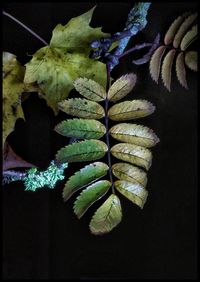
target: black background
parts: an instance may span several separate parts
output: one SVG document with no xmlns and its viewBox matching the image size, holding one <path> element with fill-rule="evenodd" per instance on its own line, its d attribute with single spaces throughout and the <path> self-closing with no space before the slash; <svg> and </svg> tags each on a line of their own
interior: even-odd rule
<svg viewBox="0 0 200 282">
<path fill-rule="evenodd" d="M 88 226 L 91 217 L 101 202 L 94 205 L 81 220 L 77 220 L 72 209 L 75 197 L 69 200 L 67 204 L 63 203 L 61 195 L 63 187 L 65 181 L 60 182 L 54 190 L 42 189 L 35 192 L 24 192 L 22 181 L 3 186 L 3 279 L 46 279 L 93 279 L 97 278 L 148 279 L 195 279 L 197 275 L 197 124 L 197 74 L 187 69 L 188 91 L 181 87 L 176 78 L 174 68 L 172 74 L 172 92 L 168 92 L 160 80 L 157 86 L 150 77 L 147 64 L 140 66 L 131 65 L 131 59 L 138 57 L 136 53 L 123 59 L 113 72 L 114 79 L 128 72 L 136 72 L 138 77 L 137 84 L 131 98 L 150 100 L 157 107 L 154 114 L 137 122 L 151 127 L 157 134 L 161 141 L 153 150 L 153 163 L 148 175 L 148 184 L 149 196 L 143 211 L 134 205 L 125 198 L 119 194 L 123 210 L 123 219 L 119 226 L 109 234 L 96 237 L 90 234 Z M 54 157 L 57 150 L 67 142 L 66 138 L 60 136 L 53 131 L 54 126 L 67 116 L 62 112 L 55 118 L 51 109 L 46 106 L 46 102 L 33 93 L 23 104 L 26 121 L 18 120 L 14 132 L 9 135 L 8 140 L 15 151 L 23 158 L 37 165 L 41 168 L 45 168 Z M 65 24 L 73 17 L 77 16 L 92 8 L 95 3 L 90 2 L 80 3 L 13 3 L 4 4 L 5 10 L 21 20 L 49 42 L 51 36 L 51 32 L 57 23 Z M 189 1 L 173 3 L 153 3 L 149 11 L 147 27 L 130 42 L 130 46 L 140 42 L 151 42 L 159 31 L 162 38 L 171 22 L 178 16 L 187 11 L 196 11 L 198 3 Z M 43 46 L 41 42 L 8 18 L 3 16 L 3 50 L 16 54 L 21 64 L 30 61 L 30 55 Z M 134 3 L 124 2 L 114 3 L 98 3 L 91 26 L 103 26 L 103 32 L 116 32 L 122 30 L 128 13 Z M 66 176 L 70 176 L 78 166 L 70 165 L 66 172 Z"/>
</svg>

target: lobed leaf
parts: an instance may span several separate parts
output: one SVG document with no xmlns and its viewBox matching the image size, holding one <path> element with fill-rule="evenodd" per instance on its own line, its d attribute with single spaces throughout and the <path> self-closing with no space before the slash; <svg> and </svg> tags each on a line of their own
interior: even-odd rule
<svg viewBox="0 0 200 282">
<path fill-rule="evenodd" d="M 77 17 L 71 19 L 67 24 L 63 26 L 59 24 L 53 31 L 53 35 L 50 42 L 50 46 L 44 47 L 37 51 L 33 56 L 30 62 L 26 63 L 26 71 L 24 81 L 26 83 L 37 83 L 41 90 L 40 95 L 46 100 L 48 105 L 53 109 L 56 115 L 58 112 L 57 104 L 68 97 L 70 91 L 74 88 L 73 84 L 75 79 L 82 76 L 93 79 L 102 85 L 106 85 L 106 66 L 101 62 L 89 58 L 91 48 L 90 45 L 91 41 L 109 36 L 101 31 L 101 28 L 91 28 L 89 25 L 93 14 L 94 8 L 89 11 Z"/>
<path fill-rule="evenodd" d="M 91 161 L 96 160 L 103 157 L 107 151 L 108 149 L 107 145 L 103 142 L 98 140 L 85 140 L 68 145 L 58 151 L 56 155 L 56 159 L 58 163 L 73 162 Z"/>
<path fill-rule="evenodd" d="M 169 28 L 165 36 L 164 41 L 165 45 L 167 45 L 171 43 L 173 42 L 171 41 L 173 41 L 176 34 L 181 24 L 188 15 L 188 13 L 186 13 L 182 15 L 175 19 L 174 21 Z"/>
<path fill-rule="evenodd" d="M 136 119 L 140 118 L 145 117 L 151 114 L 155 111 L 155 106 L 151 103 L 146 100 L 133 100 L 131 101 L 127 101 L 119 103 L 111 107 L 109 111 L 108 110 L 108 115 L 111 120 L 118 121 L 122 121 L 127 120 Z"/>
<path fill-rule="evenodd" d="M 187 31 L 189 27 L 196 19 L 198 14 L 196 13 L 195 13 L 191 15 L 186 18 L 179 28 L 174 38 L 173 43 L 174 48 L 178 48 L 180 45 L 182 39 Z"/>
<path fill-rule="evenodd" d="M 122 76 L 117 80 L 113 83 L 108 92 L 108 99 L 114 102 L 115 102 L 121 99 L 131 92 L 131 91 L 135 85 L 136 81 L 137 78 L 135 74 L 131 73 L 132 74 L 127 74 Z"/>
<path fill-rule="evenodd" d="M 123 195 L 132 202 L 137 205 L 138 205 L 142 210 L 147 199 L 148 193 L 149 192 L 145 189 L 140 184 L 132 183 L 127 181 L 121 180 L 119 180 L 114 183 L 116 189 Z"/>
<path fill-rule="evenodd" d="M 186 52 L 185 57 L 185 63 L 187 66 L 189 68 L 194 71 L 197 71 L 198 69 L 198 53 L 195 51 L 188 51 L 190 52 Z"/>
<path fill-rule="evenodd" d="M 186 74 L 184 60 L 184 53 L 182 52 L 180 52 L 177 57 L 176 60 L 176 72 L 177 78 L 180 83 L 184 88 L 188 89 L 186 77 Z"/>
<path fill-rule="evenodd" d="M 90 229 L 91 233 L 97 235 L 101 235 L 109 232 L 121 222 L 122 216 L 122 211 L 120 201 L 118 197 L 116 195 L 112 194 L 100 207 L 95 213 L 90 223 Z"/>
<path fill-rule="evenodd" d="M 98 121 L 90 119 L 69 119 L 64 121 L 63 121 L 56 126 L 55 129 L 56 132 L 67 137 L 71 137 L 85 139 L 99 139 L 105 134 L 106 130 L 105 126 L 101 123 Z"/>
<path fill-rule="evenodd" d="M 88 100 L 96 101 L 97 102 L 102 101 L 106 99 L 106 92 L 104 88 L 98 83 L 93 80 L 85 78 L 79 78 L 74 81 L 74 86 L 77 91 Z"/>
<path fill-rule="evenodd" d="M 197 25 L 194 25 L 191 30 L 186 33 L 181 42 L 181 45 L 180 46 L 182 51 L 185 51 L 192 43 L 197 37 L 198 33 Z"/>
<path fill-rule="evenodd" d="M 82 118 L 88 119 L 100 119 L 105 116 L 105 112 L 102 106 L 97 103 L 93 101 L 89 101 L 86 99 L 76 98 L 72 98 L 59 102 L 58 104 L 58 108 L 62 111 L 70 115 L 75 116 Z"/>
<path fill-rule="evenodd" d="M 121 160 L 137 165 L 143 167 L 147 170 L 150 168 L 152 161 L 152 154 L 150 150 L 146 148 L 139 146 L 127 143 L 120 143 L 116 145 L 115 145 L 111 148 L 111 152 L 113 156 Z"/>
<path fill-rule="evenodd" d="M 112 172 L 114 175 L 116 177 L 121 180 L 123 180 L 134 183 L 138 183 L 144 187 L 146 187 L 147 181 L 147 176 L 146 172 L 139 168 L 130 164 L 126 163 L 117 163 L 112 166 Z"/>
<path fill-rule="evenodd" d="M 85 167 L 78 171 L 72 176 L 67 181 L 63 190 L 63 197 L 64 201 L 66 201 L 70 198 L 73 193 L 82 188 L 90 184 L 100 178 L 106 175 L 109 168 L 107 165 L 101 162 L 95 162 L 93 163 L 85 166 Z"/>
<path fill-rule="evenodd" d="M 158 83 L 158 81 L 160 73 L 161 61 L 165 51 L 167 47 L 165 46 L 160 46 L 154 53 L 151 58 L 150 63 L 150 73 L 153 80 L 157 83 Z"/>
<path fill-rule="evenodd" d="M 51 48 L 61 48 L 64 50 L 71 50 L 69 51 L 75 50 L 81 52 L 85 52 L 89 55 L 91 41 L 95 39 L 99 39 L 102 37 L 107 37 L 111 34 L 101 32 L 101 27 L 95 28 L 90 27 L 90 23 L 96 6 L 94 6 L 94 7 L 85 13 L 73 18 L 71 18 L 69 22 L 65 25 L 58 24 L 53 31 L 52 36 L 50 43 Z"/>
<path fill-rule="evenodd" d="M 159 139 L 152 129 L 149 128 L 141 125 L 124 123 L 120 123 L 112 127 L 109 131 L 112 137 L 120 141 L 129 143 L 134 144 L 145 147 L 152 147 L 156 145 L 159 141 Z"/>
<path fill-rule="evenodd" d="M 106 180 L 101 180 L 99 181 L 94 183 L 89 186 L 84 190 L 81 192 L 80 196 L 78 196 L 76 201 L 75 202 L 74 207 L 74 211 L 78 218 L 80 219 L 90 206 L 105 195 L 108 191 L 111 186 L 111 182 L 110 182 Z"/>
<path fill-rule="evenodd" d="M 161 74 L 163 82 L 165 86 L 168 90 L 169 91 L 171 91 L 171 78 L 172 66 L 176 50 L 174 49 L 173 49 L 169 51 L 165 57 L 162 64 L 162 69 Z"/>
</svg>

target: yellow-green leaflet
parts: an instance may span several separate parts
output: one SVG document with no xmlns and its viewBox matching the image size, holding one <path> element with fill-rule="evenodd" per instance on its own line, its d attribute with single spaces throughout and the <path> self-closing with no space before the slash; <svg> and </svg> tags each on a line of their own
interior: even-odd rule
<svg viewBox="0 0 200 282">
<path fill-rule="evenodd" d="M 105 114 L 104 108 L 96 102 L 87 100 L 87 99 L 76 98 L 72 98 L 59 102 L 58 104 L 58 108 L 62 111 L 70 115 L 75 116 L 82 118 L 95 119 L 101 119 Z"/>
<path fill-rule="evenodd" d="M 138 183 L 144 187 L 146 187 L 147 181 L 147 175 L 145 171 L 131 164 L 125 163 L 117 163 L 112 166 L 112 171 L 113 173 L 118 179 L 123 180 L 134 183 Z"/>
<path fill-rule="evenodd" d="M 131 73 L 129 74 L 124 75 L 114 82 L 110 88 L 108 92 L 108 99 L 114 102 L 115 102 L 121 99 L 131 92 L 131 91 L 135 85 L 136 81 L 137 78 L 135 74 Z"/>
<path fill-rule="evenodd" d="M 70 198 L 71 195 L 75 192 L 81 188 L 85 187 L 85 186 L 90 184 L 107 174 L 107 172 L 109 168 L 107 165 L 101 162 L 94 162 L 93 164 L 87 165 L 78 171 L 68 179 L 63 190 L 63 197 L 64 201 L 65 201 Z"/>
<path fill-rule="evenodd" d="M 96 140 L 90 139 L 92 140 L 87 140 L 74 143 L 66 146 L 58 151 L 56 155 L 56 159 L 59 163 L 72 162 L 91 161 L 96 160 L 103 157 L 107 151 L 108 149 L 107 145 L 103 142 L 98 140 Z"/>
<path fill-rule="evenodd" d="M 106 92 L 104 88 L 98 83 L 93 80 L 85 78 L 79 78 L 74 81 L 74 86 L 77 91 L 84 97 L 89 100 L 95 101 L 97 102 L 105 100 L 106 96 Z"/>
<path fill-rule="evenodd" d="M 55 127 L 55 131 L 62 135 L 66 136 L 67 137 L 71 137 L 85 139 L 99 139 L 105 134 L 106 130 L 105 126 L 101 123 L 98 121 L 90 119 L 67 119 L 69 120 L 65 120 L 60 123 Z"/>
<path fill-rule="evenodd" d="M 108 191 L 111 186 L 111 182 L 110 182 L 106 180 L 101 180 L 92 184 L 82 191 L 80 195 L 77 198 L 74 204 L 74 211 L 78 218 L 81 218 L 83 215 L 91 205 L 104 196 Z"/>
<path fill-rule="evenodd" d="M 128 120 L 141 118 L 149 115 L 153 113 L 155 109 L 155 105 L 154 107 L 153 104 L 145 100 L 133 100 L 131 101 L 127 101 L 119 103 L 111 107 L 109 111 L 108 110 L 108 115 L 111 120 L 118 121 Z"/>
<path fill-rule="evenodd" d="M 112 127 L 109 131 L 112 137 L 120 141 L 129 143 L 141 146 L 148 147 L 152 147 L 156 145 L 159 141 L 159 139 L 153 131 L 153 130 L 147 127 L 141 125 L 124 123 L 120 123 Z"/>
<path fill-rule="evenodd" d="M 116 195 L 112 194 L 97 210 L 94 215 L 90 223 L 90 229 L 91 233 L 97 235 L 101 235 L 109 232 L 121 222 L 122 216 L 122 211 L 120 201 L 118 197 Z"/>
<path fill-rule="evenodd" d="M 145 189 L 140 184 L 132 183 L 127 181 L 117 180 L 119 181 L 115 181 L 115 188 L 123 195 L 128 199 L 138 206 L 142 209 L 146 201 L 148 195 L 148 191 Z"/>
<path fill-rule="evenodd" d="M 146 148 L 139 146 L 127 143 L 120 143 L 116 145 L 114 145 L 111 149 L 111 151 L 112 155 L 121 160 L 137 165 L 143 167 L 147 170 L 150 168 L 152 161 L 152 154 L 150 150 Z"/>
</svg>

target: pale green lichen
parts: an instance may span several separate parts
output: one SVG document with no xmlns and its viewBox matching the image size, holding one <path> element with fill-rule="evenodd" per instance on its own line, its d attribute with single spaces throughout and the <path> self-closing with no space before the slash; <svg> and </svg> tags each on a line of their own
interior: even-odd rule
<svg viewBox="0 0 200 282">
<path fill-rule="evenodd" d="M 62 180 L 63 180 L 65 176 L 62 174 L 64 174 L 64 170 L 68 167 L 68 163 L 65 163 L 59 166 L 55 165 L 54 161 L 52 161 L 49 166 L 45 171 L 38 171 L 37 168 L 32 168 L 27 172 L 27 176 L 23 179 L 25 187 L 25 191 L 37 191 L 35 190 L 43 187 L 46 186 L 51 189 L 55 188 L 57 181 Z"/>
</svg>

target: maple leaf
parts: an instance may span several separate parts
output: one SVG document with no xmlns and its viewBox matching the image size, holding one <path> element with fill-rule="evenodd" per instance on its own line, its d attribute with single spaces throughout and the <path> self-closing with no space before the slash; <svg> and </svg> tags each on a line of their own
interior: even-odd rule
<svg viewBox="0 0 200 282">
<path fill-rule="evenodd" d="M 59 110 L 57 106 L 58 103 L 68 97 L 69 93 L 74 87 L 73 83 L 76 78 L 81 77 L 85 77 L 94 79 L 104 87 L 106 83 L 106 69 L 105 64 L 102 63 L 89 58 L 90 51 L 91 49 L 90 44 L 92 40 L 101 38 L 102 37 L 108 37 L 110 34 L 103 33 L 100 28 L 92 28 L 89 26 L 95 7 L 87 12 L 77 17 L 73 18 L 64 26 L 60 24 L 55 27 L 49 46 L 42 48 L 36 52 L 30 62 L 26 63 L 26 69 L 24 81 L 26 83 L 37 83 L 41 90 L 40 95 L 46 100 L 48 105 L 54 110 L 55 114 L 57 114 Z"/>
</svg>

